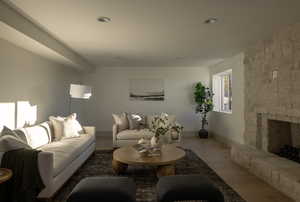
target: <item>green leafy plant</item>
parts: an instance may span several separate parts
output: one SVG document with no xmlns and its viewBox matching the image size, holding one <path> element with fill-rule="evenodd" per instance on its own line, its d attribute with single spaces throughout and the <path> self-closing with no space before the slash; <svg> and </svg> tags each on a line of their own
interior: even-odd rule
<svg viewBox="0 0 300 202">
<path fill-rule="evenodd" d="M 213 94 L 210 88 L 206 87 L 200 82 L 198 82 L 195 87 L 194 96 L 195 101 L 197 104 L 196 109 L 196 113 L 198 113 L 201 115 L 202 123 L 202 128 L 203 130 L 208 123 L 207 118 L 208 111 L 209 112 L 213 110 Z"/>
</svg>

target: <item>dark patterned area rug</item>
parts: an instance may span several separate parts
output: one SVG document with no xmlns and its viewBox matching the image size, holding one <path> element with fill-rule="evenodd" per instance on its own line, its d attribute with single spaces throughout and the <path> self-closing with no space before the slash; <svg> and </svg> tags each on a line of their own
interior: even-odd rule
<svg viewBox="0 0 300 202">
<path fill-rule="evenodd" d="M 113 171 L 111 165 L 112 155 L 112 151 L 97 150 L 86 162 L 70 179 L 61 189 L 54 198 L 54 202 L 65 202 L 68 195 L 79 181 L 87 177 L 96 176 L 114 176 Z M 243 199 L 212 170 L 207 164 L 198 157 L 195 153 L 190 150 L 186 150 L 186 157 L 176 163 L 176 174 L 183 174 L 187 175 L 192 174 L 200 174 L 208 178 L 223 192 L 226 202 L 247 202 Z M 138 202 L 156 202 L 156 194 L 155 190 L 156 184 L 158 180 L 155 174 L 155 168 L 146 166 L 129 166 L 125 176 L 127 176 L 134 179 L 137 186 L 137 193 L 136 197 Z"/>
</svg>

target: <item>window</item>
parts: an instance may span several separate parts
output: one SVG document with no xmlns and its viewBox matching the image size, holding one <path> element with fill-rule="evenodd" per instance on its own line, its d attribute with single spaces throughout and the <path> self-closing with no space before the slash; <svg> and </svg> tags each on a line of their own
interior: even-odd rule
<svg viewBox="0 0 300 202">
<path fill-rule="evenodd" d="M 214 109 L 212 110 L 219 112 L 231 113 L 232 111 L 232 71 L 231 69 L 226 71 L 213 75 L 213 84 L 212 82 L 214 95 L 213 97 Z"/>
</svg>

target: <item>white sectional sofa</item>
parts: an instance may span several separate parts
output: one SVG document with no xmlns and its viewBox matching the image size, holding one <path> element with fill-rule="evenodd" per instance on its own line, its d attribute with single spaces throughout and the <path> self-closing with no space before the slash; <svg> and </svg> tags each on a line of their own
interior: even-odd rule
<svg viewBox="0 0 300 202">
<path fill-rule="evenodd" d="M 41 150 L 38 157 L 38 165 L 40 174 L 45 187 L 38 196 L 38 198 L 50 200 L 54 195 L 75 172 L 90 156 L 95 150 L 95 127 L 83 127 L 83 133 L 78 137 L 68 138 L 64 138 L 58 141 L 54 140 L 55 134 L 51 123 L 50 121 L 31 127 L 18 129 L 24 133 L 27 144 L 31 145 L 33 149 Z M 0 162 L 3 155 L 3 151 L 0 155 Z"/>
<path fill-rule="evenodd" d="M 48 199 L 52 197 L 63 185 L 77 170 L 90 156 L 95 150 L 96 146 L 95 141 L 95 127 L 83 127 L 86 134 L 82 134 L 80 137 L 65 139 L 47 144 L 39 148 L 39 149 L 43 151 L 39 153 L 38 161 L 40 174 L 46 188 L 39 194 L 38 198 L 44 198 Z M 54 132 L 50 128 L 50 133 Z"/>
</svg>

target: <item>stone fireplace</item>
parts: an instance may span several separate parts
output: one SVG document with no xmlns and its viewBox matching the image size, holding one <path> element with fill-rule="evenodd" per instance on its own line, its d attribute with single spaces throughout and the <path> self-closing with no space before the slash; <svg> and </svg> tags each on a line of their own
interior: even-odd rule
<svg viewBox="0 0 300 202">
<path fill-rule="evenodd" d="M 231 148 L 231 157 L 234 161 L 279 190 L 297 201 L 300 199 L 300 163 L 299 157 L 300 141 L 300 116 L 293 116 L 276 113 L 257 113 L 256 122 L 257 129 L 256 130 L 256 144 L 252 146 L 246 145 L 236 145 Z"/>
<path fill-rule="evenodd" d="M 232 159 L 237 163 L 246 168 L 251 172 L 279 190 L 294 199 L 295 201 L 300 202 L 300 164 L 288 158 L 281 158 L 280 152 L 287 146 L 288 150 L 300 147 L 300 60 L 300 23 L 288 27 L 284 27 L 267 40 L 260 41 L 254 46 L 245 51 L 244 65 L 245 93 L 245 120 L 244 145 L 233 145 L 231 152 Z"/>
<path fill-rule="evenodd" d="M 258 120 L 257 127 L 257 149 L 263 150 L 300 163 L 300 158 L 299 154 L 300 146 L 300 117 L 295 117 L 283 115 L 266 113 L 257 113 L 257 122 Z"/>
</svg>

